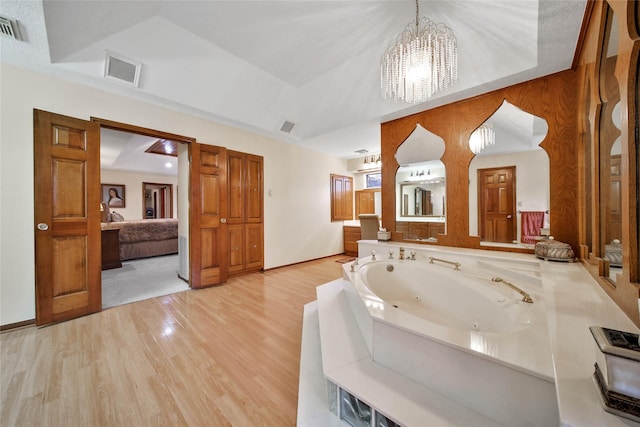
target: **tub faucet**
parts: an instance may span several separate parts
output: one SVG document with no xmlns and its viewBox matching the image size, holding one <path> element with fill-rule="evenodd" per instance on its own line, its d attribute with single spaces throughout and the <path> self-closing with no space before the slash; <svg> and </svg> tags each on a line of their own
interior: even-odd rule
<svg viewBox="0 0 640 427">
<path fill-rule="evenodd" d="M 523 296 L 522 301 L 526 302 L 527 303 L 533 303 L 533 301 L 529 294 L 524 291 L 518 287 L 507 281 L 501 278 L 497 277 L 493 277 L 492 280 L 494 282 L 501 282 L 503 283 Z"/>
<path fill-rule="evenodd" d="M 400 260 L 404 260 L 405 258 L 405 249 L 402 247 L 400 247 L 399 252 L 399 258 Z"/>
</svg>

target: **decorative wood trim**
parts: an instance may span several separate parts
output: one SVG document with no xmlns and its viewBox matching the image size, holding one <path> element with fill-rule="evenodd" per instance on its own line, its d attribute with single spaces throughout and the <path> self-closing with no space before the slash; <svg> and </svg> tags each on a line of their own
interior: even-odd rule
<svg viewBox="0 0 640 427">
<path fill-rule="evenodd" d="M 120 122 L 95 117 L 91 116 L 90 120 L 98 123 L 100 127 L 144 135 L 156 138 L 172 140 L 185 143 L 191 143 L 196 142 L 196 138 L 189 137 L 185 136 L 161 131 Z"/>
<path fill-rule="evenodd" d="M 381 135 L 383 186 L 383 227 L 396 231 L 395 200 L 395 175 L 399 166 L 394 156 L 398 147 L 413 131 L 418 124 L 444 139 L 446 147 L 442 160 L 447 170 L 446 190 L 448 195 L 446 202 L 446 234 L 438 237 L 437 245 L 489 249 L 480 245 L 480 237 L 469 236 L 469 204 L 468 167 L 474 155 L 468 147 L 468 140 L 472 132 L 498 109 L 504 100 L 523 110 L 546 120 L 549 128 L 547 136 L 540 145 L 549 156 L 550 172 L 550 191 L 551 233 L 560 241 L 568 243 L 577 251 L 578 245 L 578 195 L 577 150 L 578 138 L 576 109 L 578 80 L 576 72 L 569 70 L 523 83 L 381 124 Z M 393 240 L 402 240 L 402 234 L 395 232 L 391 234 Z"/>
</svg>

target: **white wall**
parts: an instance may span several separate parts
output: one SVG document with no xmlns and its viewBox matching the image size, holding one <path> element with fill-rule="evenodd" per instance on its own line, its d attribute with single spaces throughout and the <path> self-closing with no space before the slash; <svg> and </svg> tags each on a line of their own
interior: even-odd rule
<svg viewBox="0 0 640 427">
<path fill-rule="evenodd" d="M 330 222 L 330 173 L 347 174 L 346 161 L 249 132 L 223 125 L 207 119 L 174 111 L 161 107 L 4 64 L 0 64 L 0 270 L 0 326 L 35 318 L 33 151 L 33 108 L 87 120 L 92 116 L 196 138 L 200 143 L 222 146 L 232 149 L 264 156 L 265 174 L 265 269 L 339 253 L 343 251 L 342 222 Z"/>
</svg>

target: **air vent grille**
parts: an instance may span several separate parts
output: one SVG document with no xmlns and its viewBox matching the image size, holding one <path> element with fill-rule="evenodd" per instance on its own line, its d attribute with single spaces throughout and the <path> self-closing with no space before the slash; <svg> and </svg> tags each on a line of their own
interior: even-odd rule
<svg viewBox="0 0 640 427">
<path fill-rule="evenodd" d="M 5 17 L 0 15 L 0 34 L 13 38 L 17 40 L 22 40 L 19 28 L 17 21 Z"/>
<path fill-rule="evenodd" d="M 287 133 L 290 133 L 292 130 L 294 128 L 295 124 L 289 121 L 285 121 L 282 126 L 281 125 L 280 131 Z"/>
<path fill-rule="evenodd" d="M 136 61 L 131 60 L 122 56 L 106 50 L 105 59 L 105 64 L 104 77 L 115 80 L 123 83 L 138 87 L 141 68 L 141 63 Z"/>
</svg>

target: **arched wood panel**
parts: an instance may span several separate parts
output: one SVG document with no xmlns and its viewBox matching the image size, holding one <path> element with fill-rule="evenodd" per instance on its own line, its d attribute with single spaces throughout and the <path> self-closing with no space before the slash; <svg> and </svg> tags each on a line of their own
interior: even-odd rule
<svg viewBox="0 0 640 427">
<path fill-rule="evenodd" d="M 381 132 L 383 187 L 383 227 L 395 231 L 395 176 L 398 166 L 394 156 L 399 145 L 405 140 L 418 124 L 444 139 L 446 148 L 442 160 L 447 172 L 446 234 L 438 236 L 438 245 L 480 248 L 480 238 L 469 236 L 469 204 L 468 167 L 474 155 L 468 147 L 468 141 L 471 133 L 498 109 L 504 100 L 523 110 L 546 120 L 549 128 L 547 136 L 540 145 L 548 153 L 550 165 L 550 199 L 551 233 L 557 240 L 568 243 L 577 251 L 579 246 L 578 211 L 578 144 L 577 91 L 578 77 L 575 71 L 566 71 L 429 110 L 382 124 Z M 393 240 L 402 240 L 400 233 L 393 233 Z"/>
</svg>

